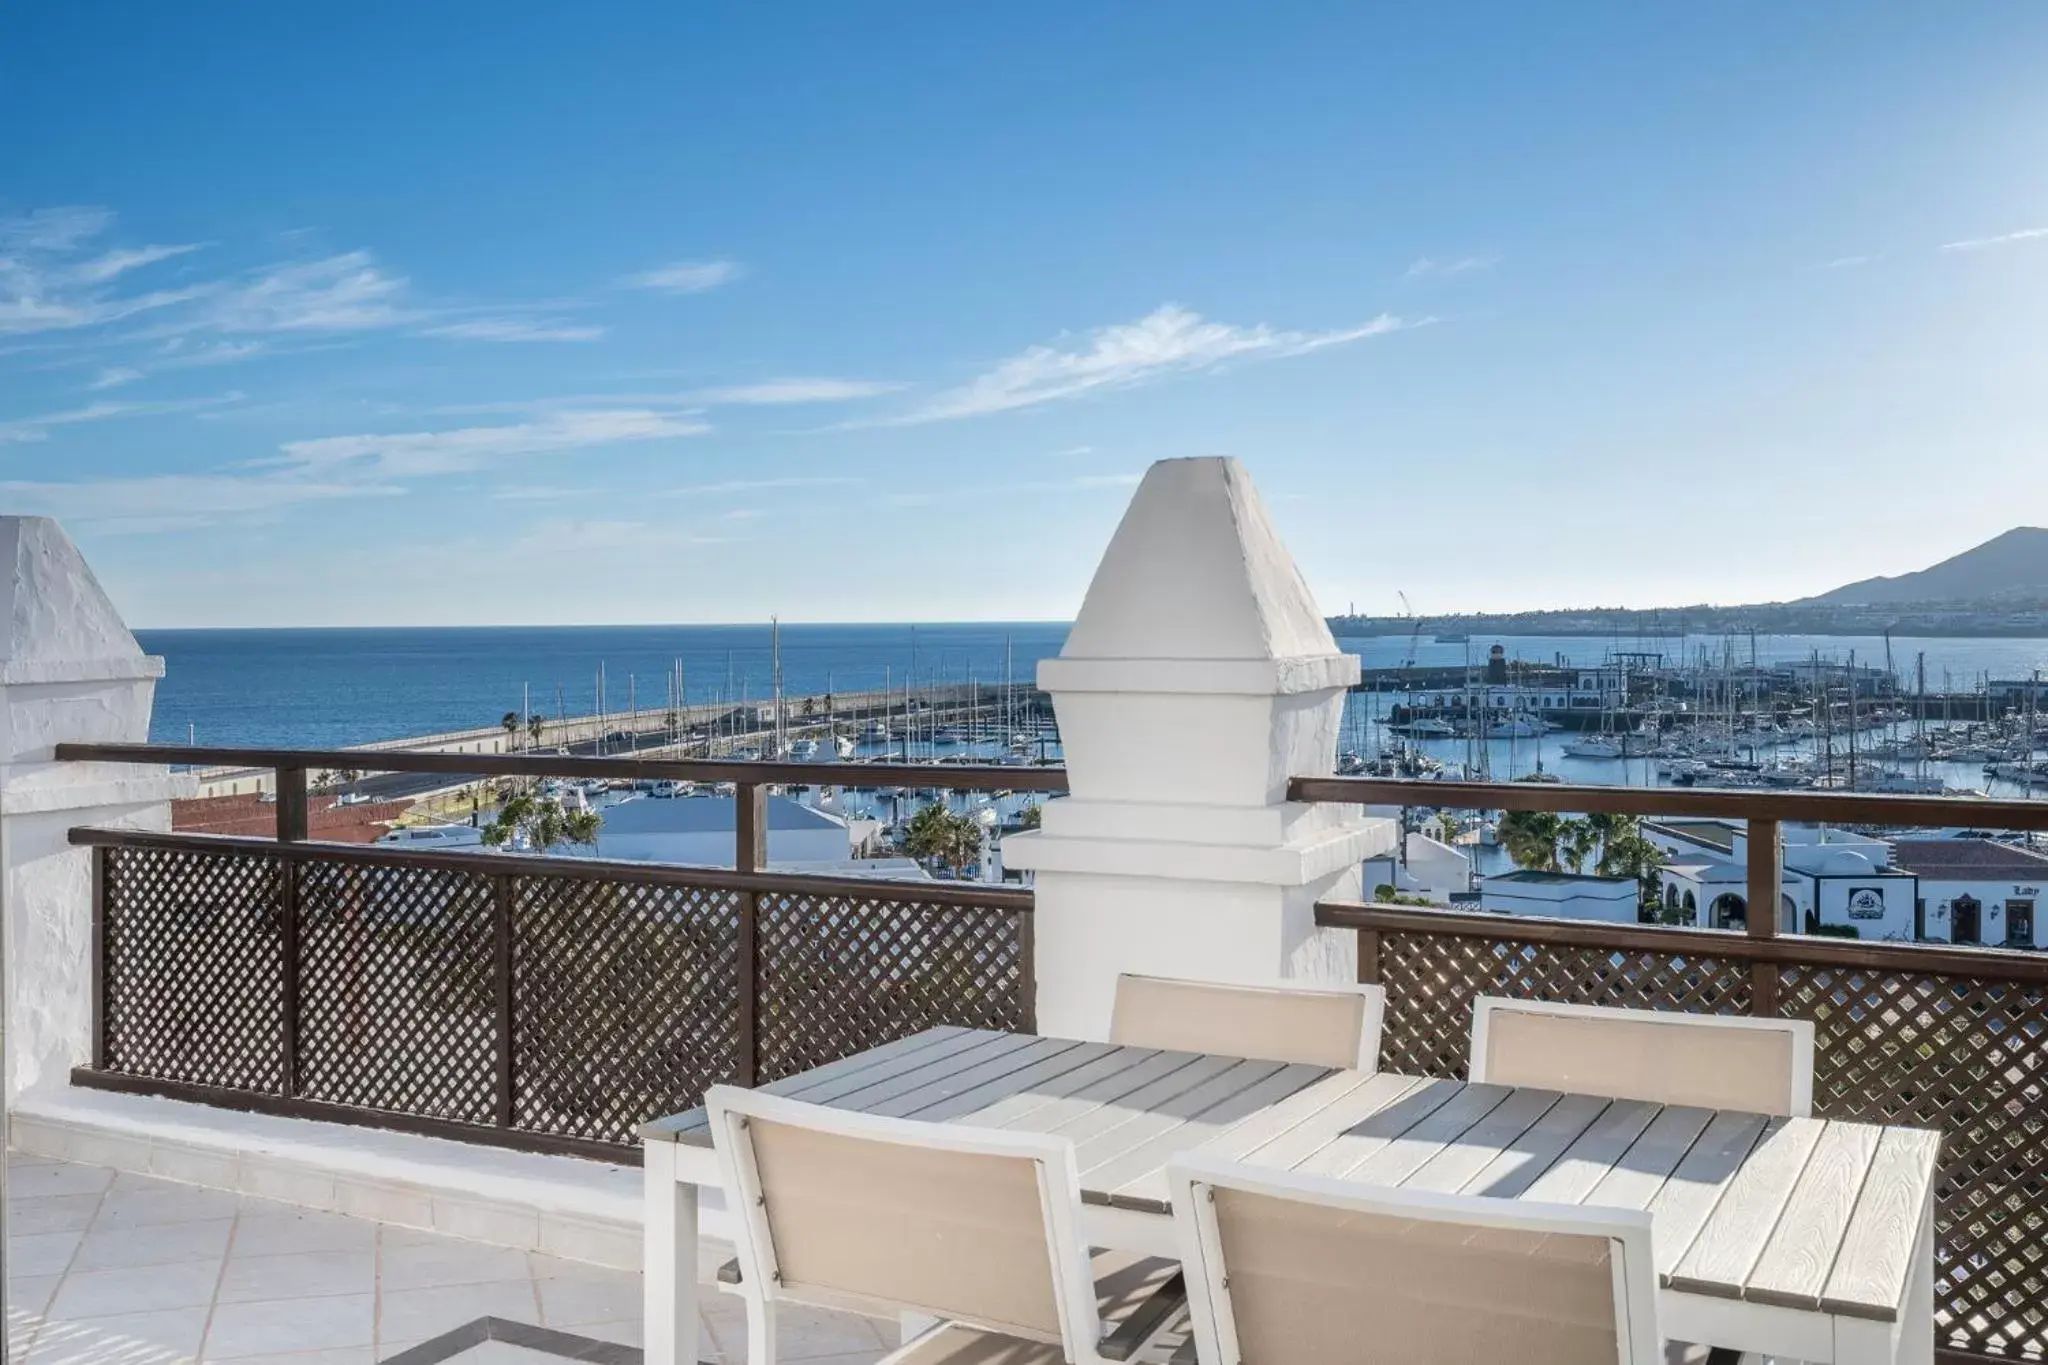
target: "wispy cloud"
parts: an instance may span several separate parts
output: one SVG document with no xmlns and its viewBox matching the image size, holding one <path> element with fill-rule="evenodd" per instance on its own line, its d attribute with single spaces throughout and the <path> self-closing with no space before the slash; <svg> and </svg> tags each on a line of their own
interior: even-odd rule
<svg viewBox="0 0 2048 1365">
<path fill-rule="evenodd" d="M 200 249 L 199 244 L 178 244 L 174 245 L 151 245 L 139 248 L 109 251 L 78 266 L 74 273 L 79 280 L 89 283 L 104 283 L 130 271 Z"/>
<path fill-rule="evenodd" d="M 159 245 L 109 250 L 81 259 L 81 252 L 111 228 L 115 216 L 103 208 L 61 207 L 0 218 L 0 333 L 28 334 L 91 327 L 193 299 L 203 291 L 195 288 L 163 289 L 124 295 L 110 287 L 128 272 L 198 249 L 195 245 Z"/>
<path fill-rule="evenodd" d="M 140 533 L 178 530 L 273 515 L 295 505 L 369 496 L 392 496 L 403 490 L 373 483 L 308 480 L 284 474 L 254 475 L 211 472 L 207 473 L 106 478 L 63 482 L 26 480 L 0 481 L 0 494 L 10 505 L 110 532 Z"/>
<path fill-rule="evenodd" d="M 61 427 L 116 419 L 210 410 L 241 401 L 245 395 L 237 392 L 211 397 L 145 402 L 100 400 L 79 407 L 20 418 L 0 421 L 0 445 L 47 440 L 50 430 Z"/>
<path fill-rule="evenodd" d="M 275 352 L 277 348 L 264 341 L 226 341 L 195 343 L 185 337 L 172 337 L 163 341 L 147 355 L 138 357 L 130 363 L 104 367 L 86 387 L 97 391 L 131 384 L 161 372 L 228 365 Z M 317 344 L 290 348 L 294 350 L 318 349 Z"/>
<path fill-rule="evenodd" d="M 643 409 L 617 409 L 563 412 L 526 423 L 392 434 L 333 436 L 285 443 L 280 457 L 260 462 L 267 465 L 286 465 L 306 471 L 333 471 L 359 477 L 399 478 L 475 471 L 509 458 L 570 451 L 615 444 L 701 435 L 711 430 L 708 424 L 684 414 Z"/>
<path fill-rule="evenodd" d="M 479 319 L 426 328 L 421 335 L 434 337 L 492 342 L 585 342 L 597 340 L 606 335 L 603 326 L 544 321 L 525 318 L 506 317 Z"/>
<path fill-rule="evenodd" d="M 1884 259 L 1880 254 L 1863 254 L 1861 255 L 1848 255 L 1832 259 L 1823 263 L 1822 268 L 1830 270 L 1849 269 L 1876 263 Z"/>
<path fill-rule="evenodd" d="M 1982 238 L 1960 240 L 1944 244 L 1939 249 L 1944 252 L 1969 252 L 2040 239 L 2048 239 L 2048 227 L 2034 227 Z"/>
<path fill-rule="evenodd" d="M 1277 331 L 1264 323 L 1248 327 L 1209 321 L 1189 309 L 1171 303 L 1134 322 L 1094 329 L 1079 346 L 1036 345 L 1002 362 L 964 385 L 941 393 L 907 414 L 883 420 L 883 425 L 907 425 L 977 416 L 1053 402 L 1100 389 L 1130 387 L 1168 374 L 1201 370 L 1238 358 L 1279 358 L 1296 356 L 1417 325 L 1385 314 L 1359 326 L 1328 332 Z"/>
<path fill-rule="evenodd" d="M 756 383 L 700 389 L 687 396 L 692 400 L 708 405 L 771 405 L 840 402 L 864 399 L 896 391 L 905 386 L 894 382 L 822 377 L 770 379 Z"/>
<path fill-rule="evenodd" d="M 412 320 L 414 312 L 402 304 L 409 287 L 407 279 L 387 273 L 367 251 L 356 250 L 320 259 L 268 267 L 225 290 L 197 320 L 199 326 L 236 333 L 363 331 L 389 327 Z"/>
<path fill-rule="evenodd" d="M 621 283 L 626 287 L 678 294 L 688 294 L 706 292 L 736 280 L 744 274 L 744 267 L 735 261 L 720 259 L 703 261 L 679 261 L 626 277 Z"/>
<path fill-rule="evenodd" d="M 694 496 L 706 496 L 753 491 L 842 486 L 856 486 L 866 483 L 864 479 L 852 476 L 787 476 L 771 478 L 727 480 L 689 485 L 663 490 L 653 496 L 672 498 Z"/>
<path fill-rule="evenodd" d="M 1497 253 L 1459 257 L 1445 260 L 1424 256 L 1413 261 L 1404 273 L 1408 279 L 1435 276 L 1455 276 L 1489 270 L 1499 264 L 1502 258 Z"/>
</svg>

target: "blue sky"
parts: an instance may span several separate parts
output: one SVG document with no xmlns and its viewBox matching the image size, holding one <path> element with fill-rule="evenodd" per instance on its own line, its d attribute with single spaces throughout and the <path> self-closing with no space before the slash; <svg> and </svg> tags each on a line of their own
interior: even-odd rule
<svg viewBox="0 0 2048 1365">
<path fill-rule="evenodd" d="M 21 0 L 0 17 L 0 508 L 60 515 L 136 625 L 1065 618 L 1139 473 L 1155 457 L 1229 452 L 1249 463 L 1325 608 L 1393 611 L 1403 589 L 1421 610 L 1776 599 L 1927 563 L 2017 523 L 2048 523 L 2048 15 L 2040 4 L 1395 6 L 250 4 L 91 6 Z"/>
</svg>

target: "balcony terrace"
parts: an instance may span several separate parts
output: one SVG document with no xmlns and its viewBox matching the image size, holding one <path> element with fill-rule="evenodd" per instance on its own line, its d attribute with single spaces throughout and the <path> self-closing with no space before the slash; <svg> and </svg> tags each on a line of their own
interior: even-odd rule
<svg viewBox="0 0 2048 1365">
<path fill-rule="evenodd" d="M 33 1360 L 386 1359 L 454 1328 L 437 1350 L 674 1362 L 673 1325 L 630 1311 L 644 1273 L 707 1282 L 734 1238 L 723 1208 L 707 1207 L 698 1255 L 675 1265 L 643 1211 L 639 1124 L 697 1106 L 711 1084 L 763 1085 L 944 1024 L 1099 1041 L 1120 971 L 1240 981 L 1367 982 L 1387 989 L 1379 1066 L 1414 1077 L 1463 1077 L 1476 996 L 1807 1020 L 1816 1032 L 1815 1116 L 1939 1129 L 1943 1142 L 1935 1191 L 1935 1340 L 1952 1359 L 2037 1360 L 2048 1354 L 2048 958 L 2036 953 L 1808 938 L 1757 914 L 1744 932 L 1585 923 L 1364 904 L 1358 864 L 1393 847 L 1399 806 L 1713 816 L 1746 821 L 1751 904 L 1776 904 L 1785 824 L 2048 828 L 2048 804 L 1333 778 L 1338 708 L 1357 663 L 1338 654 L 1241 472 L 1224 461 L 1177 461 L 1154 469 L 1110 546 L 1063 656 L 1040 672 L 1059 712 L 1067 770 L 381 753 L 383 771 L 734 781 L 740 817 L 730 869 L 326 844 L 305 839 L 306 772 L 363 761 L 316 751 L 237 752 L 145 746 L 150 668 L 83 572 L 17 567 L 15 590 L 91 626 L 40 656 L 17 640 L 0 676 L 10 723 L 4 793 L 13 1114 L 17 1341 Z M 878 783 L 1058 791 L 1039 831 L 1005 840 L 1005 862 L 1034 874 L 1030 886 L 881 881 L 767 871 L 761 805 L 774 784 Z M 167 803 L 184 763 L 274 768 L 277 840 L 168 833 Z M 783 1326 L 780 1355 L 869 1358 L 893 1341 L 893 1326 L 823 1315 Z M 708 1293 L 706 1357 L 741 1350 L 738 1309 Z"/>
</svg>

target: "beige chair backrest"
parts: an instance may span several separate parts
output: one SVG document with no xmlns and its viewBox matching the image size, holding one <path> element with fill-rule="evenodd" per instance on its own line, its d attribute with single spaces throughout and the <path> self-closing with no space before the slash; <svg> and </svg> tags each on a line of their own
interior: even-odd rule
<svg viewBox="0 0 2048 1365">
<path fill-rule="evenodd" d="M 1786 1116 L 1811 1115 L 1814 1028 L 1810 1022 L 1545 1003 L 1482 997 L 1475 1001 L 1470 1072 L 1472 1081 L 1541 1087 L 1575 1093 Z"/>
<path fill-rule="evenodd" d="M 1109 1040 L 1119 1044 L 1355 1069 L 1376 1069 L 1384 997 L 1381 987 L 1363 986 L 1343 990 L 1248 986 L 1128 974 L 1118 976 Z"/>
<path fill-rule="evenodd" d="M 1652 1365 L 1659 1353 L 1648 1215 L 1639 1212 L 1554 1206 L 1342 1184 L 1279 1172 L 1192 1164 L 1169 1169 L 1194 1304 L 1198 1352 L 1205 1365 L 1284 1361 L 1289 1365 L 1458 1365 L 1512 1361 L 1519 1365 Z"/>
<path fill-rule="evenodd" d="M 1078 1293 L 1086 1310 L 1072 1319 L 1093 1348 L 1095 1301 L 1079 1230 L 1079 1187 L 1071 1145 L 1056 1139 L 854 1114 L 750 1091 L 718 1086 L 706 1099 L 722 1167 L 743 1217 L 740 1238 L 742 1281 L 772 1296 L 891 1316 L 908 1311 L 980 1325 L 1042 1342 L 1067 1343 L 1068 1302 Z"/>
</svg>

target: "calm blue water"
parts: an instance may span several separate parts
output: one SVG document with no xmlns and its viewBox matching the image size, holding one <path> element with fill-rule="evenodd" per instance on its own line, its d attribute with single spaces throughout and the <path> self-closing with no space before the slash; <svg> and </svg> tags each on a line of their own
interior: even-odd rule
<svg viewBox="0 0 2048 1365">
<path fill-rule="evenodd" d="M 767 698 L 772 688 L 769 626 L 698 626 L 141 631 L 143 648 L 167 658 L 167 674 L 158 690 L 152 739 L 218 745 L 323 747 L 492 725 L 529 695 L 533 711 L 584 715 L 597 708 L 597 670 L 604 665 L 608 709 L 665 706 L 669 668 L 680 657 L 691 703 Z M 1003 680 L 1007 647 L 1015 680 L 1030 683 L 1039 659 L 1057 654 L 1069 626 L 1042 622 L 922 625 L 784 625 L 780 641 L 785 693 L 796 695 L 900 686 L 911 668 L 918 684 Z M 1674 661 L 1731 650 L 1737 663 L 1748 663 L 1748 637 L 1475 637 L 1467 644 L 1435 644 L 1426 633 L 1413 648 L 1422 667 L 1484 662 L 1489 645 L 1501 642 L 1513 659 L 1595 663 L 1614 650 L 1660 650 Z M 1929 688 L 1971 688 L 1983 674 L 2011 679 L 2048 668 L 2048 639 L 1897 639 L 1891 642 L 1893 665 L 1908 680 L 1924 653 Z M 1883 665 L 1886 644 L 1879 638 L 1758 636 L 1756 646 L 1760 663 L 1820 657 Z M 1341 640 L 1370 667 L 1398 666 L 1412 648 L 1404 637 Z"/>
<path fill-rule="evenodd" d="M 632 698 L 648 710 L 666 705 L 669 669 L 680 658 L 691 704 L 769 697 L 772 691 L 771 634 L 762 626 L 700 626 L 137 631 L 142 647 L 166 658 L 166 675 L 158 689 L 151 739 L 222 746 L 326 747 L 493 725 L 528 696 L 536 713 L 580 715 L 597 710 L 597 672 L 605 668 L 607 709 L 623 712 Z M 1057 654 L 1069 627 L 1063 623 L 931 625 L 784 625 L 780 647 L 784 692 L 793 695 L 899 686 L 912 668 L 917 684 L 1003 680 L 1007 646 L 1016 680 L 1029 684 L 1039 659 Z"/>
</svg>

